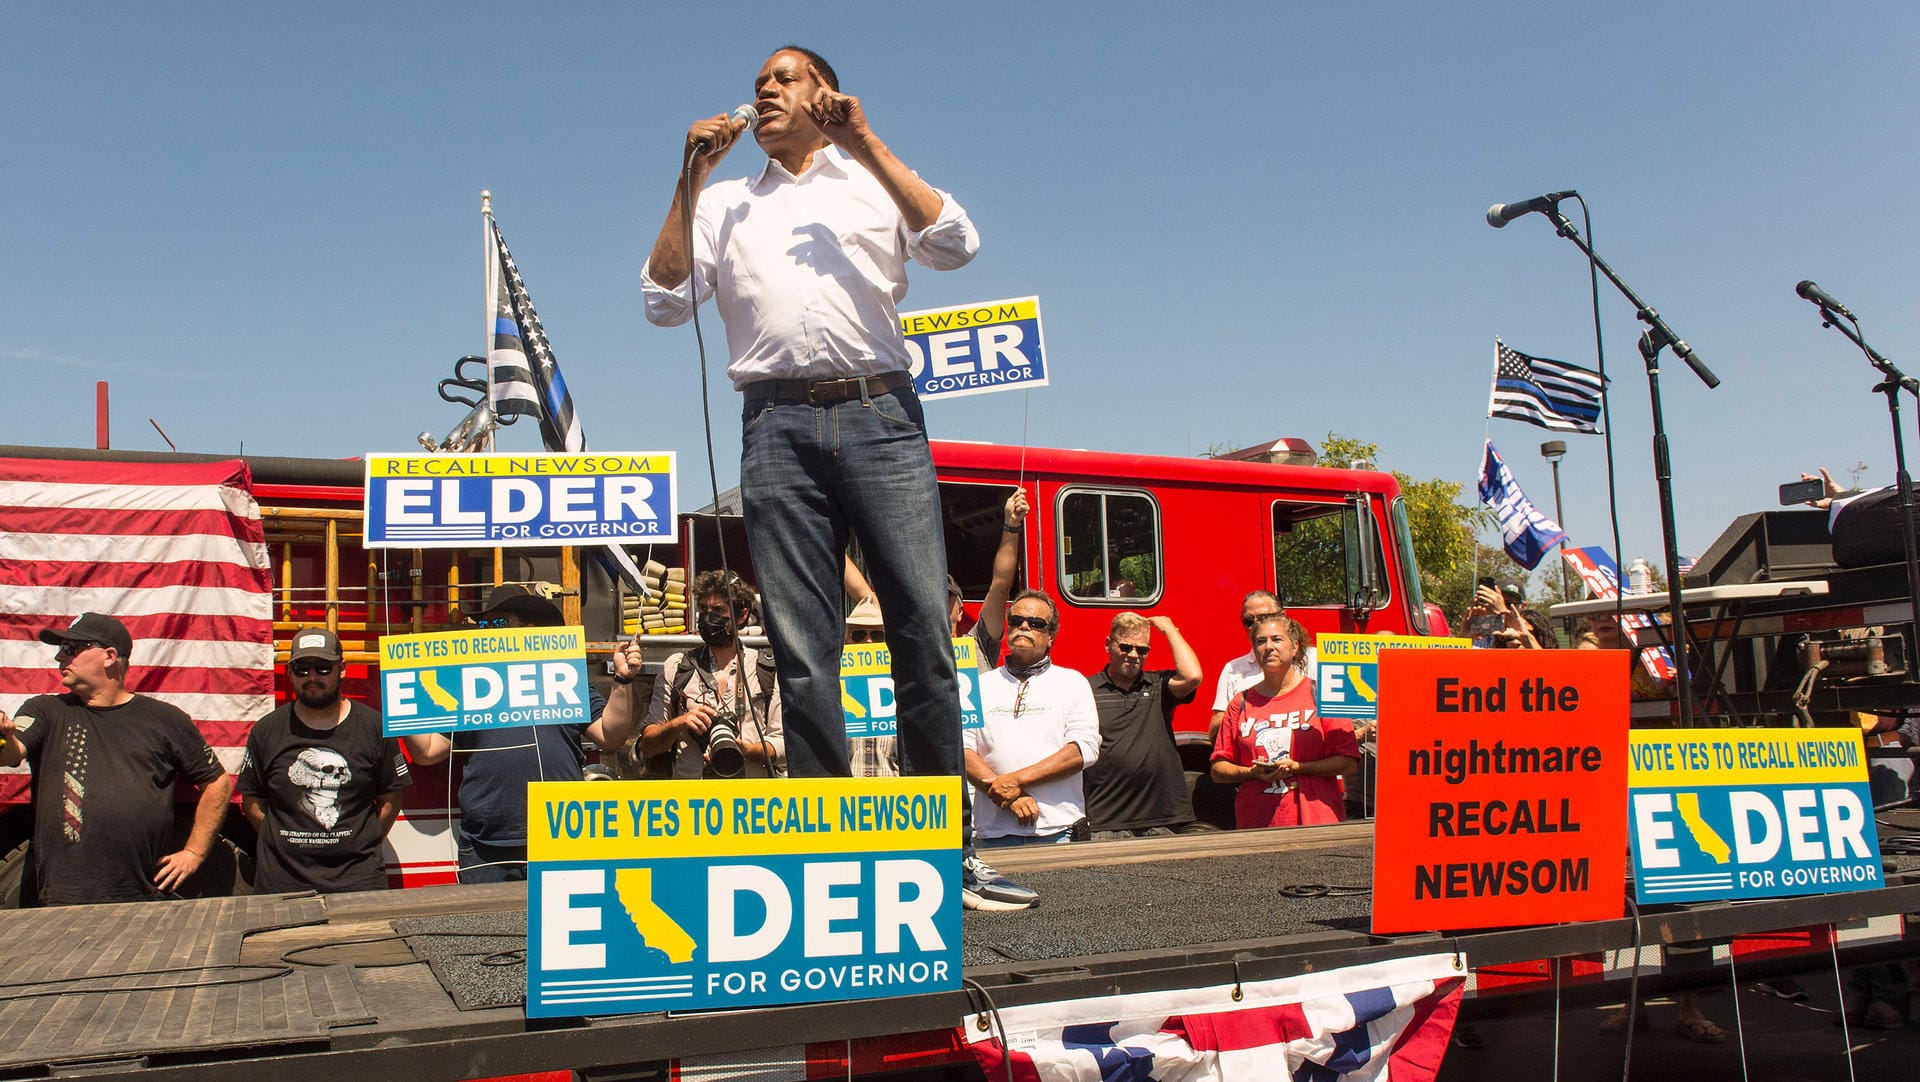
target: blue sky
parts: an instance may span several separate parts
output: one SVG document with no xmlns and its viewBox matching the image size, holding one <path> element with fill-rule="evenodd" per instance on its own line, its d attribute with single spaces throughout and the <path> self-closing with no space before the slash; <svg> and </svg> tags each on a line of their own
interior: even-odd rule
<svg viewBox="0 0 1920 1082">
<path fill-rule="evenodd" d="M 686 494 L 705 494 L 698 377 L 691 329 L 655 329 L 642 319 L 637 275 L 665 210 L 686 124 L 750 99 L 752 73 L 773 46 L 796 40 L 827 54 L 899 156 L 970 209 L 985 243 L 967 269 L 915 275 L 908 309 L 1039 294 L 1054 385 L 929 405 L 934 436 L 1174 454 L 1333 431 L 1379 442 L 1382 466 L 1470 483 L 1478 466 L 1494 336 L 1531 353 L 1594 363 L 1585 262 L 1539 215 L 1490 230 L 1486 206 L 1575 187 L 1593 204 L 1596 247 L 1725 380 L 1711 393 L 1677 362 L 1662 371 L 1683 552 L 1699 553 L 1735 515 L 1774 505 L 1776 485 L 1815 465 L 1868 464 L 1862 483 L 1892 481 L 1890 429 L 1867 362 L 1791 291 L 1812 277 L 1861 316 L 1869 341 L 1899 362 L 1920 335 L 1915 276 L 1919 9 L 1902 4 L 1417 4 L 1073 5 L 891 5 L 101 4 L 12 6 L 1 74 L 0 366 L 14 397 L 5 443 L 91 446 L 93 381 L 111 381 L 116 447 L 164 450 L 150 416 L 185 450 L 336 457 L 412 449 L 417 431 L 445 432 L 460 414 L 433 395 L 458 355 L 484 351 L 479 191 L 489 189 L 596 449 L 681 451 Z M 1631 309 L 1611 291 L 1602 295 L 1627 559 L 1660 553 L 1646 388 Z M 1606 542 L 1603 452 L 1598 437 L 1570 437 L 1562 481 L 1575 542 Z M 1492 435 L 1538 502 L 1552 506 L 1540 429 L 1501 420 Z M 738 408 L 714 355 L 712 376 L 722 485 L 737 475 Z M 720 169 L 737 176 L 761 160 L 746 146 Z M 529 449 L 539 437 L 524 423 L 501 446 Z"/>
</svg>

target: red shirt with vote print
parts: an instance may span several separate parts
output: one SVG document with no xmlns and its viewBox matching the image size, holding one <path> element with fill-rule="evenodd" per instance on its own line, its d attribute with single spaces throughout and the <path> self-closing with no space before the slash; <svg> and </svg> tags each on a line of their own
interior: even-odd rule
<svg viewBox="0 0 1920 1082">
<path fill-rule="evenodd" d="M 1304 678 L 1291 690 L 1271 698 L 1251 686 L 1230 700 L 1215 741 L 1211 759 L 1251 767 L 1256 760 L 1278 761 L 1284 757 L 1303 763 L 1338 755 L 1359 758 L 1360 750 L 1350 722 L 1344 719 L 1322 719 L 1317 717 L 1315 683 Z M 1292 826 L 1340 822 L 1344 817 L 1344 803 L 1339 778 L 1299 775 L 1287 780 L 1241 782 L 1234 801 L 1237 828 Z"/>
</svg>

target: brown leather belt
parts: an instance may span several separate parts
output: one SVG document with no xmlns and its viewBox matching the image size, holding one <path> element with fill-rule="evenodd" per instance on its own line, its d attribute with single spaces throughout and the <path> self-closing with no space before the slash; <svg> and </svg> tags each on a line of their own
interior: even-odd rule
<svg viewBox="0 0 1920 1082">
<path fill-rule="evenodd" d="M 803 404 L 824 406 L 861 398 L 863 380 L 868 397 L 889 393 L 910 386 L 911 380 L 907 373 L 897 371 L 871 376 L 816 380 L 792 379 L 771 379 L 751 382 L 742 389 L 746 403 Z"/>
</svg>

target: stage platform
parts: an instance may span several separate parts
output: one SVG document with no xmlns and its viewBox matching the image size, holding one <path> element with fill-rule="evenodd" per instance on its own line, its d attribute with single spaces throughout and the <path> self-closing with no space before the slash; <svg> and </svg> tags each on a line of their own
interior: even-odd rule
<svg viewBox="0 0 1920 1082">
<path fill-rule="evenodd" d="M 982 1003 L 965 993 L 744 1011 L 529 1022 L 518 1006 L 524 985 L 524 888 L 515 883 L 329 896 L 289 895 L 9 912 L 13 964 L 0 994 L 0 1079 L 141 1071 L 154 1078 L 226 1079 L 358 1078 L 463 1079 L 565 1067 L 587 1068 L 948 1028 Z M 1216 833 L 992 852 L 996 867 L 1043 893 L 1043 905 L 1024 912 L 965 915 L 965 974 L 999 1005 L 1271 978 L 1459 947 L 1475 967 L 1624 948 L 1633 942 L 1632 920 L 1437 936 L 1372 937 L 1367 894 L 1341 892 L 1370 883 L 1370 824 L 1305 829 Z M 1895 855 L 1886 888 L 1844 895 L 1650 910 L 1639 919 L 1644 944 L 1719 943 L 1739 934 L 1920 911 L 1920 857 Z"/>
</svg>

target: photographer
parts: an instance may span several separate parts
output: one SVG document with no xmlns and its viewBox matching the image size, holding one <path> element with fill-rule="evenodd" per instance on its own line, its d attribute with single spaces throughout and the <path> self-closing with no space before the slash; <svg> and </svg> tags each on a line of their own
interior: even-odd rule
<svg viewBox="0 0 1920 1082">
<path fill-rule="evenodd" d="M 691 591 L 702 647 L 670 656 L 656 681 L 639 742 L 641 755 L 647 758 L 673 752 L 672 777 L 679 779 L 783 776 L 784 772 L 780 701 L 771 651 L 743 650 L 738 642 L 738 629 L 750 623 L 753 594 L 737 574 L 710 571 L 696 577 Z M 631 709 L 631 685 L 618 687 L 614 698 L 621 708 Z M 614 662 L 617 675 L 627 660 L 623 655 Z"/>
</svg>

